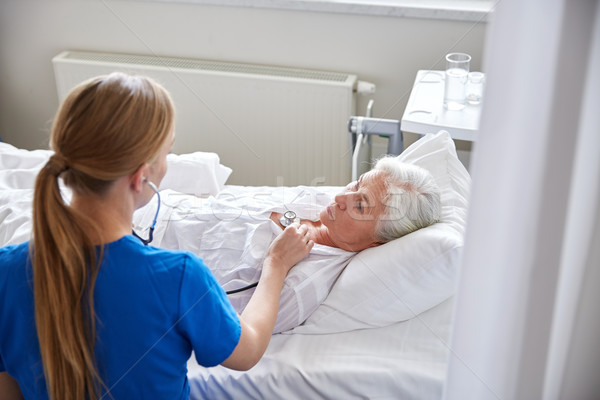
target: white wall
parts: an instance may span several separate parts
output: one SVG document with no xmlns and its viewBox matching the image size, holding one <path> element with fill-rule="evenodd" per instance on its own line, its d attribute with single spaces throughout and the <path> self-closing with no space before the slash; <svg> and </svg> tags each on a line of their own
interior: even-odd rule
<svg viewBox="0 0 600 400">
<path fill-rule="evenodd" d="M 44 1 L 8 0 L 0 3 L 0 136 L 6 142 L 27 149 L 46 147 L 52 119 L 58 105 L 51 61 L 53 56 L 64 50 L 89 50 L 197 58 L 299 67 L 354 73 L 361 79 L 376 83 L 374 116 L 397 119 L 401 118 L 417 69 L 443 69 L 443 56 L 450 51 L 467 52 L 473 56 L 472 70 L 480 70 L 486 23 L 294 11 L 135 1 L 63 0 Z M 363 115 L 368 99 L 359 101 L 359 113 Z M 470 143 L 458 142 L 459 149 L 470 150 Z M 415 135 L 404 135 L 408 143 L 414 141 Z"/>
</svg>

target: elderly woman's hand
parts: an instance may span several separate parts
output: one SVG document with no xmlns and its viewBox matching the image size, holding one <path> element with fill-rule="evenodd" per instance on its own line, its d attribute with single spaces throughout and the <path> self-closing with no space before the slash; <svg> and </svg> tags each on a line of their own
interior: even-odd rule
<svg viewBox="0 0 600 400">
<path fill-rule="evenodd" d="M 314 241 L 310 239 L 307 225 L 300 225 L 297 223 L 293 223 L 284 230 L 272 243 L 266 256 L 273 261 L 272 265 L 285 269 L 286 274 L 293 266 L 306 257 L 314 245 Z"/>
</svg>

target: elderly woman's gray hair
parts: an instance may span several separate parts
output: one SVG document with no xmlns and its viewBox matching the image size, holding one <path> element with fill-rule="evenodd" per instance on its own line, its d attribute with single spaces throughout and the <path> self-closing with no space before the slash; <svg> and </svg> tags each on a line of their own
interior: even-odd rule
<svg viewBox="0 0 600 400">
<path fill-rule="evenodd" d="M 432 176 L 428 171 L 415 165 L 400 162 L 394 157 L 388 156 L 377 161 L 374 169 L 383 171 L 386 175 L 386 193 L 383 199 L 385 207 L 385 213 L 381 216 L 376 230 L 378 234 L 377 240 L 384 243 L 400 237 L 419 229 L 430 225 L 439 221 L 441 211 L 440 190 Z"/>
</svg>

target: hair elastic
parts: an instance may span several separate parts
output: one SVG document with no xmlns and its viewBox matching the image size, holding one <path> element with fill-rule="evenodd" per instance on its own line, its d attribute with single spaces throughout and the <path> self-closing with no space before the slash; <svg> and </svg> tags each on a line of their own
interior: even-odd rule
<svg viewBox="0 0 600 400">
<path fill-rule="evenodd" d="M 62 156 L 56 153 L 55 153 L 49 158 L 47 166 L 49 163 L 53 167 L 54 167 L 52 170 L 54 175 L 57 177 L 62 173 L 67 170 L 69 169 L 69 164 L 67 160 Z"/>
</svg>

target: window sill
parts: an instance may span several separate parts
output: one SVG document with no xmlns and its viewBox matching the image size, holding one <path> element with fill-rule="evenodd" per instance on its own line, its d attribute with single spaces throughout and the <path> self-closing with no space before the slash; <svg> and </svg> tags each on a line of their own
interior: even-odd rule
<svg viewBox="0 0 600 400">
<path fill-rule="evenodd" d="M 376 1 L 362 0 L 150 0 L 164 2 L 178 2 L 210 5 L 276 9 L 304 11 L 339 13 L 393 17 L 439 19 L 463 21 L 483 22 L 487 20 L 495 5 L 495 1 L 491 0 L 383 0 Z"/>
</svg>

